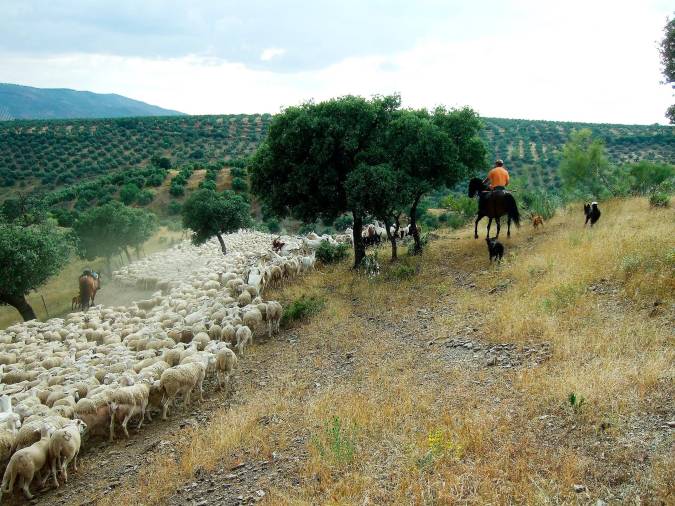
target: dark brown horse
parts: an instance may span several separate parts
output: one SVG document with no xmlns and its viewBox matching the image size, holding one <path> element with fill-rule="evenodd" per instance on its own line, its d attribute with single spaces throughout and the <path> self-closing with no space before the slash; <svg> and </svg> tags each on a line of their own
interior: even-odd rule
<svg viewBox="0 0 675 506">
<path fill-rule="evenodd" d="M 507 237 L 510 237 L 510 228 L 512 220 L 518 227 L 520 224 L 520 217 L 515 198 L 509 193 L 502 190 L 490 191 L 488 187 L 478 178 L 472 178 L 469 183 L 468 193 L 470 198 L 478 194 L 478 211 L 475 225 L 474 238 L 478 238 L 477 226 L 479 221 L 484 217 L 488 217 L 487 236 L 489 238 L 491 224 L 493 217 L 496 221 L 497 227 L 497 237 L 499 236 L 500 228 L 500 217 L 504 215 L 508 215 L 508 220 Z"/>
<path fill-rule="evenodd" d="M 93 306 L 96 293 L 100 288 L 100 276 L 97 278 L 87 274 L 82 274 L 79 279 L 79 284 L 80 310 L 87 310 L 92 304 Z"/>
</svg>

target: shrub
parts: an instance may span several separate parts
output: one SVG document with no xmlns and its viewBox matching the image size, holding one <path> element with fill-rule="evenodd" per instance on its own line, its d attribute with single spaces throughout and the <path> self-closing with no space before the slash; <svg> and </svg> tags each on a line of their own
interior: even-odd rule
<svg viewBox="0 0 675 506">
<path fill-rule="evenodd" d="M 665 208 L 670 206 L 670 195 L 664 192 L 655 192 L 650 195 L 649 201 L 650 207 L 661 207 Z"/>
<path fill-rule="evenodd" d="M 353 461 L 355 451 L 355 447 L 353 430 L 346 429 L 338 416 L 334 416 L 329 424 L 327 424 L 323 434 L 319 437 L 314 437 L 312 441 L 322 458 L 329 460 L 331 463 L 339 465 L 347 464 Z"/>
<path fill-rule="evenodd" d="M 349 245 L 342 243 L 335 245 L 333 245 L 326 240 L 321 242 L 320 246 L 316 249 L 316 258 L 325 265 L 326 265 L 338 262 L 346 258 L 349 253 Z"/>
<path fill-rule="evenodd" d="M 248 192 L 248 185 L 246 181 L 242 178 L 238 177 L 234 177 L 232 180 L 231 186 L 234 191 L 238 193 Z"/>
<path fill-rule="evenodd" d="M 176 197 L 184 195 L 185 191 L 184 187 L 181 185 L 177 185 L 172 182 L 169 192 L 171 195 Z"/>
<path fill-rule="evenodd" d="M 353 222 L 352 217 L 348 214 L 344 214 L 336 219 L 333 224 L 333 226 L 337 231 L 342 232 L 347 228 L 352 226 Z"/>
<path fill-rule="evenodd" d="M 216 184 L 213 180 L 208 179 L 203 181 L 199 184 L 199 188 L 206 189 L 214 191 L 217 189 Z"/>
<path fill-rule="evenodd" d="M 182 207 L 181 203 L 180 203 L 176 201 L 171 201 L 168 205 L 167 209 L 169 215 L 176 215 L 180 214 Z"/>
<path fill-rule="evenodd" d="M 428 234 L 425 233 L 420 236 L 420 245 L 423 250 L 426 246 L 428 242 Z M 407 252 L 409 256 L 413 256 L 416 254 L 415 251 L 415 244 L 412 240 L 408 245 L 407 250 Z"/>
<path fill-rule="evenodd" d="M 369 278 L 374 278 L 380 274 L 380 264 L 378 258 L 378 253 L 376 249 L 372 254 L 367 254 L 364 258 L 361 263 L 360 268 Z"/>
<path fill-rule="evenodd" d="M 279 233 L 281 229 L 281 226 L 279 220 L 275 218 L 270 218 L 266 221 L 265 225 L 268 231 L 273 234 Z"/>
<path fill-rule="evenodd" d="M 446 225 L 450 228 L 455 229 L 462 228 L 466 224 L 467 220 L 460 215 L 453 213 L 448 213 L 446 216 Z"/>
<path fill-rule="evenodd" d="M 120 191 L 120 199 L 124 204 L 128 205 L 134 202 L 138 197 L 140 192 L 140 188 L 136 184 L 132 183 L 127 183 L 129 184 L 124 185 Z"/>
<path fill-rule="evenodd" d="M 441 204 L 442 206 L 455 212 L 459 216 L 466 220 L 475 216 L 477 211 L 477 205 L 476 200 L 465 195 L 449 195 L 442 199 Z"/>
<path fill-rule="evenodd" d="M 152 190 L 144 189 L 138 195 L 136 200 L 139 205 L 143 206 L 147 205 L 152 202 L 155 196 L 155 194 Z"/>
<path fill-rule="evenodd" d="M 325 303 L 324 299 L 314 296 L 308 296 L 302 295 L 300 298 L 295 300 L 288 305 L 284 310 L 281 323 L 284 327 L 287 327 L 294 323 L 306 321 L 311 316 L 318 313 L 324 307 Z"/>
<path fill-rule="evenodd" d="M 400 263 L 392 267 L 387 273 L 386 278 L 391 281 L 401 281 L 409 278 L 415 275 L 417 271 L 415 267 L 411 265 L 404 263 Z"/>
</svg>

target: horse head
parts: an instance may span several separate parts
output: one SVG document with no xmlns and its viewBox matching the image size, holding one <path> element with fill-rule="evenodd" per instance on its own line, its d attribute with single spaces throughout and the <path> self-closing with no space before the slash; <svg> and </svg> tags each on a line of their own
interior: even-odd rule
<svg viewBox="0 0 675 506">
<path fill-rule="evenodd" d="M 469 182 L 468 189 L 468 193 L 469 197 L 473 197 L 483 191 L 488 190 L 484 184 L 481 179 L 474 177 Z"/>
</svg>

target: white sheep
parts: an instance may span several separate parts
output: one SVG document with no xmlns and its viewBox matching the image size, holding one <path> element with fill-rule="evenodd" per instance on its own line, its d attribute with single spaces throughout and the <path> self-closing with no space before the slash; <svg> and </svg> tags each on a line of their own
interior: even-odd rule
<svg viewBox="0 0 675 506">
<path fill-rule="evenodd" d="M 13 447 L 14 447 L 17 434 L 17 430 L 21 427 L 20 414 L 14 413 L 7 417 L 6 417 L 0 429 L 0 466 L 3 466 L 9 459 L 11 455 Z"/>
<path fill-rule="evenodd" d="M 236 343 L 235 348 L 239 356 L 244 357 L 244 348 L 249 344 L 252 339 L 252 333 L 249 327 L 242 325 L 236 330 Z"/>
<path fill-rule="evenodd" d="M 229 383 L 229 379 L 233 372 L 238 362 L 237 358 L 234 352 L 228 348 L 224 347 L 216 353 L 216 359 L 215 364 L 218 383 L 218 387 L 221 388 Z"/>
<path fill-rule="evenodd" d="M 34 498 L 30 491 L 30 486 L 36 474 L 44 467 L 48 457 L 48 449 L 50 437 L 55 429 L 49 425 L 43 424 L 39 430 L 39 440 L 28 447 L 20 449 L 13 454 L 5 470 L 0 491 L 0 501 L 3 493 L 12 493 L 16 479 L 19 478 L 19 486 L 23 491 L 27 499 Z"/>
<path fill-rule="evenodd" d="M 178 394 L 183 395 L 185 405 L 189 405 L 191 393 L 195 388 L 199 388 L 200 399 L 202 399 L 202 384 L 204 379 L 206 368 L 201 362 L 195 362 L 176 366 L 168 369 L 163 372 L 160 379 L 160 384 L 164 394 L 163 405 L 162 419 L 166 420 L 168 408 L 169 404 L 175 405 L 175 401 Z"/>
<path fill-rule="evenodd" d="M 73 464 L 73 470 L 77 472 L 77 459 L 81 446 L 81 438 L 87 428 L 86 423 L 81 420 L 76 419 L 61 429 L 55 430 L 50 439 L 48 447 L 50 466 L 54 484 L 58 489 L 59 485 L 57 477 L 57 468 L 59 469 L 63 481 L 67 482 L 68 477 L 67 472 L 67 466 L 72 460 Z"/>
<path fill-rule="evenodd" d="M 150 387 L 147 383 L 139 383 L 134 385 L 113 390 L 110 396 L 110 431 L 109 440 L 112 442 L 114 438 L 114 423 L 116 419 L 121 420 L 121 424 L 125 435 L 128 439 L 129 435 L 127 428 L 128 421 L 134 416 L 140 415 L 140 420 L 137 429 L 141 429 L 147 407 Z"/>
</svg>

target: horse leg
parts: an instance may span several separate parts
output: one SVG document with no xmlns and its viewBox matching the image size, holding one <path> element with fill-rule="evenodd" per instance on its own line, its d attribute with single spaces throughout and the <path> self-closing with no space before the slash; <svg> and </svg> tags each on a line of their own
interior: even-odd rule
<svg viewBox="0 0 675 506">
<path fill-rule="evenodd" d="M 510 232 L 511 218 L 512 217 L 508 216 L 507 223 L 507 237 L 510 238 Z"/>
<path fill-rule="evenodd" d="M 500 237 L 499 236 L 500 230 L 500 217 L 498 217 L 494 220 L 496 220 L 497 230 L 496 238 Z"/>
<path fill-rule="evenodd" d="M 489 219 L 487 227 L 487 238 L 491 237 L 490 236 L 490 231 L 491 225 L 493 218 L 489 217 Z"/>
<path fill-rule="evenodd" d="M 483 215 L 479 214 L 478 215 L 475 221 L 475 225 L 474 238 L 477 239 L 478 239 L 478 235 L 477 228 L 478 223 L 483 217 Z"/>
</svg>

